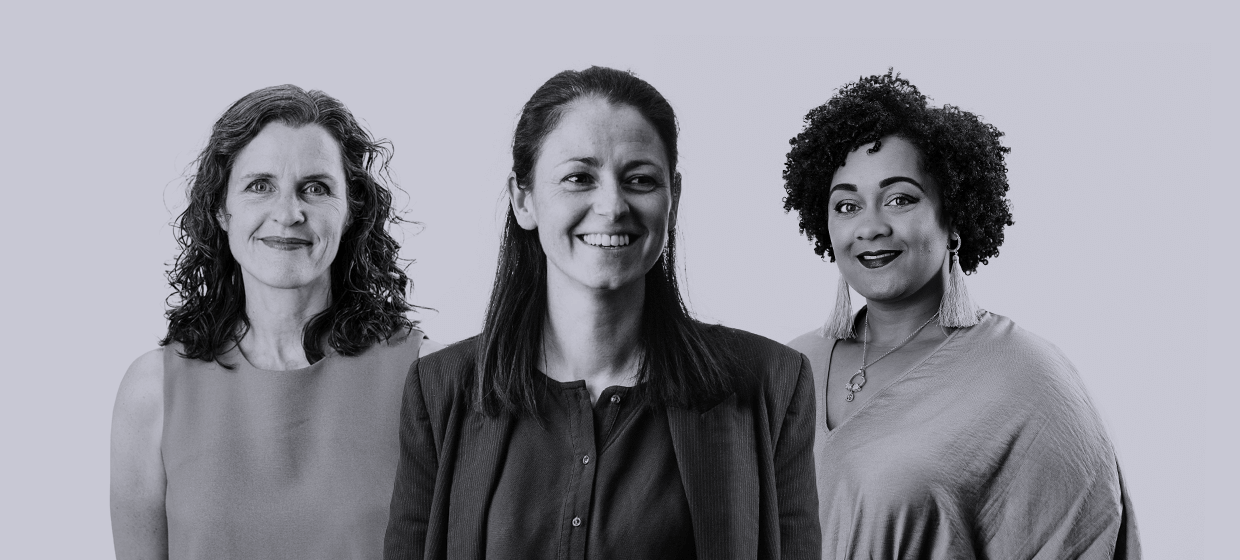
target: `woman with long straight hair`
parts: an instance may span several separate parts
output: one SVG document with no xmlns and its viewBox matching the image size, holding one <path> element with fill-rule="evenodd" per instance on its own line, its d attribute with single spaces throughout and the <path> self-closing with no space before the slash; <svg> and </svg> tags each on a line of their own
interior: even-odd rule
<svg viewBox="0 0 1240 560">
<path fill-rule="evenodd" d="M 681 185 L 677 169 L 677 123 L 671 106 L 653 87 L 628 72 L 596 67 L 559 73 L 540 87 L 526 104 L 514 133 L 512 171 L 506 183 L 510 202 L 494 286 L 482 333 L 429 357 L 413 367 L 406 383 L 401 422 L 401 450 L 384 558 L 765 558 L 820 558 L 820 544 L 812 459 L 813 387 L 809 365 L 800 354 L 762 337 L 693 320 L 684 306 L 675 277 L 675 224 Z"/>
</svg>

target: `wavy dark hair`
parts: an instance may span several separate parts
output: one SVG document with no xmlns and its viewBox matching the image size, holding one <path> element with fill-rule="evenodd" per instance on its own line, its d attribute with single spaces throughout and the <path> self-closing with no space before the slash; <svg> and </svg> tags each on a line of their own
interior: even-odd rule
<svg viewBox="0 0 1240 560">
<path fill-rule="evenodd" d="M 319 90 L 307 91 L 291 84 L 255 90 L 230 106 L 214 125 L 208 143 L 195 161 L 196 171 L 190 179 L 189 205 L 173 224 L 181 251 L 167 277 L 175 293 L 169 296 L 168 332 L 159 344 L 181 343 L 183 357 L 214 362 L 245 335 L 249 328 L 241 270 L 230 251 L 227 235 L 216 219 L 227 195 L 227 182 L 237 156 L 266 125 L 277 121 L 292 126 L 319 125 L 329 132 L 341 148 L 350 221 L 341 238 L 337 255 L 331 266 L 331 301 L 328 308 L 311 318 L 303 332 L 303 346 L 310 362 L 319 361 L 326 353 L 324 342 L 341 355 L 354 356 L 373 344 L 417 324 L 405 315 L 413 308 L 405 299 L 412 285 L 398 261 L 399 246 L 385 228 L 402 221 L 393 211 L 388 168 L 391 156 L 391 143 L 374 139 L 341 102 Z"/>
<path fill-rule="evenodd" d="M 892 135 L 906 139 L 919 150 L 922 169 L 933 177 L 940 191 L 944 217 L 962 239 L 958 257 L 962 272 L 971 273 L 997 255 L 1004 238 L 1004 227 L 1014 225 L 1009 207 L 1005 155 L 1011 150 L 999 143 L 1003 133 L 974 114 L 949 105 L 930 107 L 926 98 L 913 84 L 889 70 L 885 75 L 868 76 L 842 87 L 828 102 L 806 114 L 804 130 L 792 139 L 783 174 L 787 195 L 784 200 L 785 211 L 798 211 L 800 229 L 815 245 L 816 254 L 835 260 L 828 229 L 829 185 L 836 170 L 843 166 L 848 155 L 862 146 L 874 143 L 871 152 L 881 149 L 881 139 Z"/>
<path fill-rule="evenodd" d="M 502 411 L 521 415 L 538 416 L 534 377 L 543 343 L 547 306 L 547 262 L 536 231 L 521 228 L 510 206 L 502 238 L 496 276 L 477 351 L 475 396 L 478 409 L 492 416 Z M 738 386 L 732 376 L 726 342 L 720 340 L 728 334 L 721 328 L 693 320 L 681 297 L 675 273 L 675 228 L 669 231 L 665 250 L 645 278 L 645 297 L 640 329 L 641 360 L 635 390 L 645 404 L 691 407 L 711 403 Z M 673 189 L 680 190 L 680 174 L 676 172 L 678 124 L 672 107 L 654 87 L 629 72 L 595 66 L 582 71 L 562 71 L 543 84 L 525 104 L 515 130 L 512 149 L 514 175 L 520 188 L 533 188 L 533 171 L 544 139 L 558 124 L 570 103 L 581 98 L 599 98 L 613 105 L 633 107 L 652 125 L 666 149 Z"/>
</svg>

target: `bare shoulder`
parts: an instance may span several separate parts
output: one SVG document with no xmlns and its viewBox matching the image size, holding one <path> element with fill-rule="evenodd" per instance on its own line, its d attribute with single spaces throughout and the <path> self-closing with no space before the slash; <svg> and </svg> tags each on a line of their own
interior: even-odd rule
<svg viewBox="0 0 1240 560">
<path fill-rule="evenodd" d="M 163 390 L 165 349 L 157 349 L 142 355 L 132 363 L 122 379 L 114 408 L 111 437 L 111 514 L 116 558 L 167 558 L 166 520 L 164 502 L 166 480 L 161 451 L 164 404 Z"/>
<path fill-rule="evenodd" d="M 160 348 L 142 354 L 130 365 L 123 378 L 119 387 L 114 415 L 146 415 L 157 411 L 162 413 L 163 397 L 164 357 L 164 349 Z"/>
<path fill-rule="evenodd" d="M 420 347 L 419 354 L 419 358 L 423 357 L 442 349 L 446 346 L 428 338 L 424 338 Z"/>
<path fill-rule="evenodd" d="M 135 453 L 148 454 L 158 451 L 159 440 L 162 436 L 164 401 L 163 389 L 164 381 L 164 349 L 160 348 L 146 353 L 140 356 L 130 365 L 121 382 L 113 411 L 112 444 L 114 455 L 119 452 L 123 457 L 113 457 L 123 461 Z"/>
</svg>

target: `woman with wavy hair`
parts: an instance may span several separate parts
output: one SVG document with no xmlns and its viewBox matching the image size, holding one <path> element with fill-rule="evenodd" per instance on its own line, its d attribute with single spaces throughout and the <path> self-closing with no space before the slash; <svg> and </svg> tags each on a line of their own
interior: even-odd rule
<svg viewBox="0 0 1240 560">
<path fill-rule="evenodd" d="M 1056 347 L 999 315 L 976 308 L 968 297 L 963 276 L 997 255 L 1005 226 L 1012 225 L 1001 132 L 975 115 L 951 106 L 931 107 L 913 84 L 890 72 L 843 86 L 827 103 L 811 111 L 787 158 L 785 209 L 799 212 L 801 230 L 838 266 L 840 279 L 834 312 L 826 325 L 789 343 L 812 360 L 818 390 L 817 475 L 825 558 L 1131 558 L 1140 556 L 1133 514 L 1113 447 L 1074 367 Z M 849 287 L 866 298 L 866 305 L 854 315 L 849 302 Z"/>
<path fill-rule="evenodd" d="M 217 121 L 191 181 L 188 207 L 176 223 L 181 253 L 168 276 L 174 292 L 162 347 L 138 358 L 124 376 L 115 405 L 112 432 L 111 504 L 115 546 L 118 559 L 145 558 L 379 558 L 397 460 L 399 392 L 410 365 L 431 346 L 407 315 L 409 281 L 398 261 L 398 245 L 385 229 L 400 219 L 392 212 L 390 191 L 384 182 L 391 149 L 385 141 L 375 141 L 341 102 L 322 92 L 284 85 L 254 91 L 233 104 Z"/>
<path fill-rule="evenodd" d="M 507 184 L 510 203 L 491 299 L 481 334 L 417 362 L 407 381 L 401 419 L 401 453 L 385 546 L 386 559 L 579 558 L 743 559 L 820 558 L 812 459 L 813 389 L 810 368 L 800 354 L 765 338 L 695 321 L 684 307 L 674 273 L 675 226 L 681 183 L 677 168 L 677 122 L 671 106 L 651 85 L 627 72 L 594 66 L 584 71 L 564 71 L 544 83 L 525 105 L 513 135 L 513 166 Z"/>
</svg>

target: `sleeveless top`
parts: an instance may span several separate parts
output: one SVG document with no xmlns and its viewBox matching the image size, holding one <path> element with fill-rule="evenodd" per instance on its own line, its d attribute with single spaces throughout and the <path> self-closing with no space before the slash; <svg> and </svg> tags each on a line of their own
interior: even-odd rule
<svg viewBox="0 0 1240 560">
<path fill-rule="evenodd" d="M 164 348 L 164 426 L 161 448 L 165 474 L 169 559 L 380 559 L 398 458 L 398 422 L 404 381 L 419 352 L 423 336 L 417 329 L 374 344 L 358 356 L 346 357 L 329 350 L 327 356 L 306 368 L 286 371 L 265 371 L 252 366 L 235 346 L 220 358 L 231 370 L 215 362 L 181 358 L 179 343 Z"/>
</svg>

